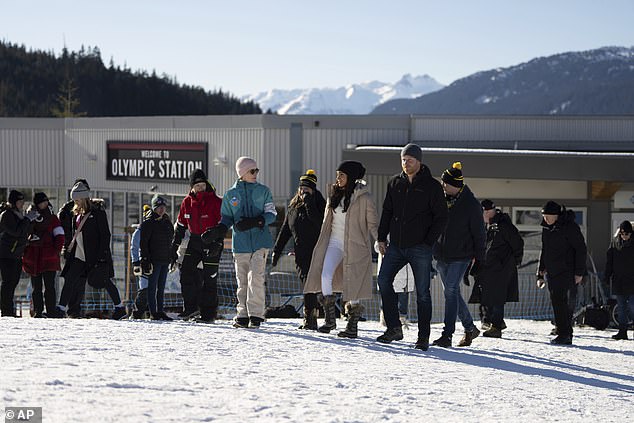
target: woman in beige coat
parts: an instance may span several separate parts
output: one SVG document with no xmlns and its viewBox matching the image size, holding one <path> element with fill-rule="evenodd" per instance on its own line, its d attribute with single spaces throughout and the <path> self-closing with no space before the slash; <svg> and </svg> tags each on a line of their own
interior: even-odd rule
<svg viewBox="0 0 634 423">
<path fill-rule="evenodd" d="M 365 169 L 360 162 L 344 161 L 338 166 L 336 182 L 332 185 L 320 234 L 313 253 L 304 293 L 321 293 L 325 316 L 325 324 L 318 329 L 321 333 L 327 333 L 336 328 L 335 292 L 341 292 L 343 301 L 347 302 L 346 307 L 348 322 L 346 329 L 338 333 L 339 337 L 356 338 L 358 322 L 364 309 L 358 300 L 372 298 L 372 241 L 377 239 L 378 216 L 377 211 L 363 180 Z"/>
</svg>

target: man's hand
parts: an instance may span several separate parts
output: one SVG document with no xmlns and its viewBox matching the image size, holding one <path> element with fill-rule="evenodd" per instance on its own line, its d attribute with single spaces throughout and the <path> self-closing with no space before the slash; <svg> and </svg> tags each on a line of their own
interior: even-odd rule
<svg viewBox="0 0 634 423">
<path fill-rule="evenodd" d="M 376 244 L 376 249 L 379 254 L 384 255 L 385 255 L 387 248 L 387 242 L 378 241 Z"/>
<path fill-rule="evenodd" d="M 577 285 L 581 284 L 581 283 L 583 280 L 583 276 L 577 275 L 575 275 L 575 284 Z"/>
<path fill-rule="evenodd" d="M 237 223 L 235 225 L 236 228 L 241 231 L 246 231 L 256 227 L 263 228 L 265 221 L 263 216 L 259 216 L 257 217 L 244 217 Z"/>
<path fill-rule="evenodd" d="M 539 289 L 543 289 L 546 285 L 546 282 L 543 275 L 538 273 L 536 276 L 536 285 Z"/>
<path fill-rule="evenodd" d="M 153 270 L 153 267 L 150 261 L 146 259 L 142 259 L 140 265 L 142 272 L 143 276 L 148 276 L 152 274 Z"/>
</svg>

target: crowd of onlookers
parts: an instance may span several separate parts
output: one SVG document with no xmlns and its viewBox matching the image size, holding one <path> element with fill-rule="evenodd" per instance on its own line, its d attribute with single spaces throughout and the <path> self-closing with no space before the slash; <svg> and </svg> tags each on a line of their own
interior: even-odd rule
<svg viewBox="0 0 634 423">
<path fill-rule="evenodd" d="M 465 330 L 457 346 L 468 346 L 480 335 L 500 339 L 505 328 L 504 303 L 519 301 L 517 269 L 523 258 L 523 240 L 509 216 L 488 200 L 479 201 L 465 182 L 461 162 L 455 162 L 436 179 L 424 163 L 421 148 L 410 143 L 401 150 L 401 172 L 389 180 L 381 211 L 377 210 L 364 179 L 366 170 L 361 162 L 349 161 L 340 162 L 326 198 L 317 189 L 317 174 L 311 169 L 300 177 L 298 189 L 291 200 L 275 243 L 268 228 L 278 217 L 269 188 L 257 181 L 260 170 L 253 158 L 240 156 L 235 165 L 237 180 L 220 198 L 202 170 L 194 170 L 189 179 L 190 188 L 173 223 L 166 211 L 169 205 L 162 196 L 154 195 L 132 237 L 131 250 L 134 273 L 140 280 L 133 310 L 127 311 L 115 286 L 108 220 L 103 201 L 92 197 L 87 180 L 77 179 L 70 190 L 70 200 L 55 214 L 45 193 L 37 192 L 26 212 L 24 194 L 12 189 L 0 218 L 1 316 L 15 316 L 14 292 L 22 271 L 31 276 L 34 318 L 80 317 L 86 283 L 97 289 L 106 289 L 114 304 L 113 319 L 149 317 L 154 320 L 173 320 L 164 310 L 164 291 L 168 272 L 179 265 L 183 308 L 179 318 L 212 324 L 218 317 L 217 280 L 225 236 L 232 229 L 232 250 L 237 282 L 237 307 L 233 325 L 238 328 L 258 328 L 265 318 L 265 266 L 271 250 L 271 265 L 276 266 L 288 241 L 293 238 L 295 263 L 304 294 L 304 318 L 300 328 L 328 333 L 336 329 L 337 297 L 345 304 L 346 326 L 337 336 L 356 339 L 364 308 L 361 301 L 372 297 L 372 250 L 380 255 L 378 282 L 386 331 L 376 340 L 385 344 L 403 339 L 403 292 L 416 290 L 418 336 L 414 347 L 426 351 L 430 345 L 450 348 L 457 318 Z M 573 336 L 571 295 L 586 274 L 586 243 L 572 211 L 551 200 L 542 207 L 542 245 L 535 289 L 548 287 L 553 308 L 555 325 L 553 344 L 571 344 Z M 608 251 L 604 283 L 612 283 L 618 302 L 619 330 L 614 339 L 627 339 L 628 320 L 634 317 L 634 247 L 631 240 L 632 224 L 624 220 Z M 443 285 L 445 301 L 444 327 L 440 337 L 430 342 L 431 301 L 430 288 L 433 259 Z M 482 331 L 477 328 L 460 292 L 460 283 L 470 284 L 470 276 L 474 282 L 470 302 L 481 304 Z M 415 282 L 403 291 L 398 275 L 406 267 Z M 58 302 L 54 287 L 57 271 L 65 280 Z M 324 324 L 318 325 L 319 307 L 324 313 Z"/>
</svg>

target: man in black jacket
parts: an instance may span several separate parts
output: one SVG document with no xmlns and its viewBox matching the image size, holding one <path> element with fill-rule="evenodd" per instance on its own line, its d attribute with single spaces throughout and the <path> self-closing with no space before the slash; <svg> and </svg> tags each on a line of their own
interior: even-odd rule
<svg viewBox="0 0 634 423">
<path fill-rule="evenodd" d="M 482 333 L 486 337 L 500 338 L 502 334 L 505 302 L 519 302 L 518 276 L 517 267 L 522 263 L 524 242 L 518 230 L 513 224 L 509 215 L 496 208 L 494 203 L 488 199 L 482 201 L 483 217 L 487 226 L 486 241 L 486 252 L 485 259 L 476 270 L 474 292 L 479 291 L 480 297 L 479 301 L 486 310 L 490 326 Z"/>
<path fill-rule="evenodd" d="M 470 313 L 460 291 L 460 284 L 467 269 L 472 262 L 477 272 L 478 265 L 484 260 L 486 236 L 481 206 L 469 188 L 464 182 L 461 162 L 454 162 L 452 167 L 444 171 L 441 177 L 443 190 L 446 194 L 447 206 L 449 210 L 447 225 L 434 246 L 433 256 L 437 261 L 437 267 L 444 287 L 445 305 L 444 327 L 441 337 L 434 341 L 433 345 L 444 347 L 450 347 L 452 342 L 452 336 L 455 330 L 456 317 L 460 318 L 465 331 L 463 338 L 459 341 L 458 346 L 469 346 L 474 338 L 478 336 L 480 332 L 475 326 Z"/>
<path fill-rule="evenodd" d="M 537 277 L 537 286 L 542 288 L 544 279 L 547 279 L 557 330 L 557 337 L 551 340 L 551 344 L 563 344 L 568 345 L 572 343 L 572 316 L 573 310 L 570 304 L 570 298 L 577 285 L 581 283 L 586 272 L 586 261 L 587 249 L 584 237 L 575 219 L 574 211 L 565 208 L 553 201 L 548 201 L 542 210 L 543 219 L 542 224 L 542 246 Z"/>
<path fill-rule="evenodd" d="M 378 282 L 381 294 L 383 311 L 387 329 L 384 334 L 378 337 L 377 341 L 385 343 L 403 339 L 402 329 L 398 309 L 398 297 L 393 288 L 394 277 L 406 264 L 410 263 L 414 275 L 417 295 L 418 337 L 415 348 L 423 350 L 428 350 L 432 309 L 430 289 L 430 277 L 432 254 L 432 247 L 445 226 L 447 219 L 447 208 L 440 184 L 432 177 L 428 167 L 422 164 L 422 150 L 415 144 L 408 144 L 401 150 L 401 164 L 403 172 L 391 178 L 388 184 L 378 231 L 377 249 L 379 253 L 384 255 L 378 277 Z M 387 244 L 388 233 L 390 237 L 390 245 Z"/>
</svg>

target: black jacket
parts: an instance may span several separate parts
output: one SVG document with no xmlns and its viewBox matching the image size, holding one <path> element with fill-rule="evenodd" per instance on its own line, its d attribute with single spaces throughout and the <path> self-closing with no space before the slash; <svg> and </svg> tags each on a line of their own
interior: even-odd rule
<svg viewBox="0 0 634 423">
<path fill-rule="evenodd" d="M 170 219 L 166 212 L 161 218 L 154 212 L 146 216 L 140 227 L 140 240 L 141 260 L 146 259 L 153 263 L 166 264 L 170 263 L 171 257 L 171 245 L 174 235 L 174 228 Z"/>
<path fill-rule="evenodd" d="M 518 276 L 517 268 L 521 263 L 523 256 L 524 241 L 508 215 L 496 209 L 496 213 L 487 228 L 486 250 L 484 262 L 480 263 L 475 276 L 476 283 L 474 289 L 481 288 L 481 305 L 500 305 L 506 302 L 519 302 Z"/>
<path fill-rule="evenodd" d="M 109 272 L 110 276 L 114 276 L 114 271 L 110 246 L 111 234 L 103 200 L 92 199 L 90 214 L 82 229 L 86 265 L 90 268 L 94 267 L 98 262 L 106 262 L 109 266 Z M 66 233 L 66 226 L 62 225 L 65 230 L 65 236 L 72 241 L 78 223 L 75 215 L 71 213 L 71 218 L 70 233 Z M 61 276 L 65 276 L 70 259 L 66 261 L 65 267 L 62 271 Z M 72 258 L 76 255 L 77 246 L 75 245 L 70 252 Z"/>
<path fill-rule="evenodd" d="M 483 261 L 485 256 L 486 234 L 481 205 L 466 184 L 463 189 L 458 195 L 453 204 L 449 209 L 447 225 L 434 246 L 433 254 L 436 259 L 447 262 L 466 260 L 474 258 L 479 262 Z"/>
<path fill-rule="evenodd" d="M 542 246 L 539 264 L 539 273 L 547 273 L 547 278 L 550 288 L 561 288 L 574 286 L 574 275 L 586 276 L 586 263 L 587 247 L 582 233 L 578 225 L 575 221 L 575 215 L 573 211 L 564 209 L 557 221 L 551 227 L 542 220 Z"/>
<path fill-rule="evenodd" d="M 612 242 L 607 252 L 607 259 L 604 280 L 606 284 L 612 283 L 613 293 L 617 295 L 634 295 L 634 243 L 631 239 L 624 243 L 617 234 L 617 238 Z"/>
<path fill-rule="evenodd" d="M 391 244 L 401 248 L 407 248 L 422 244 L 432 247 L 445 227 L 447 220 L 447 207 L 442 188 L 439 182 L 433 178 L 427 166 L 423 165 L 411 183 L 405 173 L 393 176 L 388 183 L 380 223 L 378 229 L 378 241 L 386 242 L 389 233 Z"/>
<path fill-rule="evenodd" d="M 295 260 L 299 276 L 301 280 L 305 280 L 308 274 L 313 251 L 319 237 L 320 232 L 325 213 L 326 201 L 321 193 L 316 189 L 313 195 L 306 197 L 303 205 L 297 208 L 288 208 L 286 216 L 275 243 L 273 250 L 276 254 L 280 254 L 288 241 L 292 236 L 295 246 Z"/>
<path fill-rule="evenodd" d="M 19 217 L 16 209 L 12 207 L 7 209 L 0 214 L 0 258 L 7 259 L 20 259 L 23 255 L 25 249 L 27 245 L 27 238 L 32 226 L 30 220 L 24 217 Z"/>
<path fill-rule="evenodd" d="M 65 238 L 64 247 L 66 247 L 71 243 L 72 237 L 74 233 L 73 218 L 73 213 L 74 201 L 69 201 L 62 206 L 58 212 L 58 219 L 59 219 L 65 234 Z"/>
</svg>

